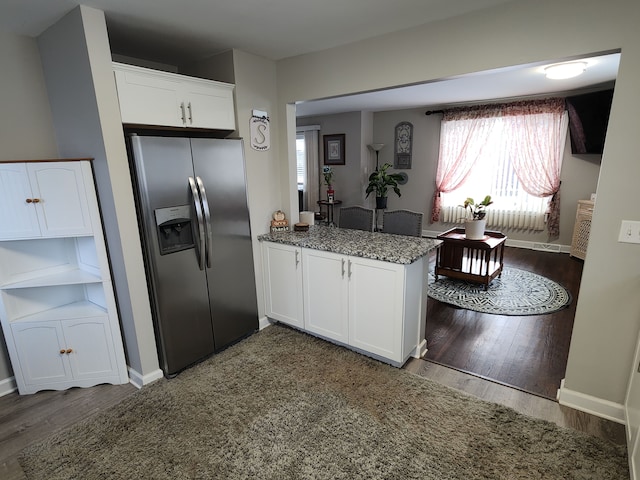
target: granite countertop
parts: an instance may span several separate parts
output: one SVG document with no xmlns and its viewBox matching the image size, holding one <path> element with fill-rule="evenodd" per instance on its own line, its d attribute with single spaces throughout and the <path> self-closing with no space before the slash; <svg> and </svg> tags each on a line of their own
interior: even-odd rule
<svg viewBox="0 0 640 480">
<path fill-rule="evenodd" d="M 258 236 L 258 241 L 266 241 L 319 250 L 401 264 L 411 264 L 439 245 L 443 241 L 433 239 L 366 231 L 324 226 L 311 226 L 308 232 L 277 232 L 269 233 Z"/>
</svg>

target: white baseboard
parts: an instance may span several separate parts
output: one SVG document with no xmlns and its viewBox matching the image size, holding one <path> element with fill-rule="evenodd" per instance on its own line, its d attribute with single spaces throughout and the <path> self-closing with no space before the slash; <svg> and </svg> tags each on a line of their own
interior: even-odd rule
<svg viewBox="0 0 640 480">
<path fill-rule="evenodd" d="M 571 246 L 569 245 L 554 244 L 521 240 L 515 240 L 507 238 L 505 245 L 511 247 L 524 248 L 541 251 L 546 251 L 558 253 L 570 253 Z M 424 237 L 431 238 L 435 238 L 443 232 L 439 231 L 423 230 L 422 235 Z"/>
<path fill-rule="evenodd" d="M 413 351 L 411 352 L 410 356 L 414 358 L 421 358 L 426 354 L 427 350 L 427 340 L 423 339 L 421 343 L 415 347 Z"/>
<path fill-rule="evenodd" d="M 565 406 L 609 420 L 622 424 L 626 424 L 624 408 L 624 405 L 595 397 L 565 388 L 563 379 L 557 396 L 559 403 Z"/>
<path fill-rule="evenodd" d="M 139 389 L 146 385 L 147 385 L 162 378 L 163 377 L 163 373 L 161 369 L 158 369 L 148 374 L 142 375 L 131 367 L 128 367 L 128 372 L 130 380 L 130 383 L 137 387 Z"/>
<path fill-rule="evenodd" d="M 259 330 L 262 330 L 270 326 L 275 322 L 265 316 L 259 319 Z"/>
<path fill-rule="evenodd" d="M 17 385 L 14 377 L 9 377 L 0 381 L 0 397 L 15 392 L 13 391 L 17 391 Z"/>
</svg>

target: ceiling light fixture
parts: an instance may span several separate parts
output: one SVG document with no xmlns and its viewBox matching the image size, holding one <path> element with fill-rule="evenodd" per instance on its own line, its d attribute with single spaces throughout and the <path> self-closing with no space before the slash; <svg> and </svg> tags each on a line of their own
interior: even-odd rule
<svg viewBox="0 0 640 480">
<path fill-rule="evenodd" d="M 575 77 L 581 74 L 586 70 L 587 64 L 588 63 L 580 61 L 578 62 L 571 62 L 551 65 L 544 68 L 546 77 L 550 79 L 566 79 Z"/>
</svg>

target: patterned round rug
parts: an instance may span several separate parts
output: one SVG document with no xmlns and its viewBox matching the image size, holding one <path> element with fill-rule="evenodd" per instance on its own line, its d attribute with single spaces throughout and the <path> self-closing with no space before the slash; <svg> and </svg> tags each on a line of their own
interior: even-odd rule
<svg viewBox="0 0 640 480">
<path fill-rule="evenodd" d="M 504 267 L 501 277 L 494 279 L 485 292 L 483 285 L 452 279 L 440 275 L 437 283 L 433 273 L 429 273 L 428 286 L 428 295 L 436 300 L 469 310 L 500 315 L 512 315 L 519 316 L 548 314 L 565 308 L 571 303 L 571 294 L 565 288 L 543 276 L 515 268 Z"/>
</svg>

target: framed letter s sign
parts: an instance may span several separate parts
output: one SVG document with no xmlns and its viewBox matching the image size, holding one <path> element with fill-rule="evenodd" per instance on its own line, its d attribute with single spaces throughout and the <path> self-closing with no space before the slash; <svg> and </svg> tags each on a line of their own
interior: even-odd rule
<svg viewBox="0 0 640 480">
<path fill-rule="evenodd" d="M 269 118 L 266 116 L 266 112 L 260 112 L 265 114 L 258 117 L 254 112 L 250 121 L 250 141 L 252 149 L 259 151 L 265 151 L 270 149 L 270 139 Z"/>
</svg>

